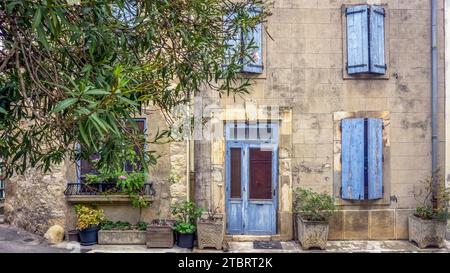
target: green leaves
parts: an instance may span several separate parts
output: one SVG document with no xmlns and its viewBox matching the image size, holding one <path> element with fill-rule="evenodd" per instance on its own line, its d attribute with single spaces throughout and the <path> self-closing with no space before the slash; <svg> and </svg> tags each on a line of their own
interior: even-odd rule
<svg viewBox="0 0 450 273">
<path fill-rule="evenodd" d="M 327 221 L 332 214 L 335 209 L 334 198 L 328 194 L 315 192 L 309 189 L 300 188 L 296 188 L 294 192 L 294 211 L 302 216 L 305 220 L 316 221 Z"/>
<path fill-rule="evenodd" d="M 80 1 L 76 4 L 53 1 L 9 0 L 0 3 L 1 8 L 6 14 L 2 19 L 2 35 L 5 46 L 0 49 L 2 56 L 8 56 L 10 48 L 19 48 L 18 58 L 5 58 L 5 64 L 0 72 L 0 87 L 9 84 L 14 87 L 2 95 L 12 100 L 0 105 L 1 126 L 0 135 L 0 153 L 8 162 L 6 172 L 11 175 L 14 171 L 20 173 L 31 167 L 39 167 L 46 170 L 65 157 L 77 158 L 75 143 L 83 144 L 91 153 L 101 153 L 100 166 L 116 166 L 124 162 L 117 156 L 125 146 L 140 140 L 136 135 L 123 130 L 130 119 L 141 115 L 141 109 L 150 105 L 162 110 L 165 115 L 178 105 L 188 103 L 192 95 L 205 87 L 221 94 L 239 94 L 247 92 L 250 86 L 248 79 L 243 78 L 239 68 L 231 65 L 224 69 L 222 65 L 225 48 L 223 44 L 223 16 L 230 11 L 244 11 L 249 3 L 265 6 L 262 0 L 245 0 L 237 2 L 225 0 L 169 1 L 133 1 L 131 7 L 128 0 L 117 0 L 113 2 L 119 10 L 112 11 L 110 0 Z M 252 28 L 255 22 L 268 15 L 263 11 L 260 18 L 241 17 L 231 23 L 233 29 Z M 155 151 L 140 151 L 138 155 L 145 169 L 156 163 L 158 157 Z M 168 141 L 169 134 L 157 131 L 154 142 Z M 135 198 L 136 203 L 143 203 L 142 198 Z M 29 121 L 30 126 L 23 126 L 23 121 Z M 16 63 L 24 64 L 17 68 Z M 126 22 L 119 19 L 127 17 Z"/>
<path fill-rule="evenodd" d="M 73 105 L 78 101 L 78 98 L 68 98 L 58 103 L 53 110 L 54 113 L 60 112 Z"/>
<path fill-rule="evenodd" d="M 32 22 L 32 28 L 35 29 L 37 28 L 40 23 L 41 25 L 42 15 L 42 10 L 41 8 L 37 8 Z"/>
</svg>

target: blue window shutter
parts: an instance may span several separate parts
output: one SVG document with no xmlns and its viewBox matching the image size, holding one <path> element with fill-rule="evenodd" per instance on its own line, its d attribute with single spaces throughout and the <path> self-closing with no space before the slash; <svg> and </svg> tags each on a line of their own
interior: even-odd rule
<svg viewBox="0 0 450 273">
<path fill-rule="evenodd" d="M 263 73 L 263 62 L 262 57 L 263 53 L 262 46 L 262 23 L 255 26 L 255 29 L 246 34 L 244 38 L 244 45 L 246 49 L 251 43 L 252 47 L 249 55 L 244 60 L 243 72 L 248 73 Z M 251 17 L 256 16 L 262 11 L 258 8 L 249 8 L 249 14 Z"/>
<path fill-rule="evenodd" d="M 383 7 L 377 6 L 372 6 L 370 10 L 370 72 L 378 74 L 386 74 L 385 49 L 385 11 Z"/>
<path fill-rule="evenodd" d="M 231 22 L 238 15 L 235 13 L 231 13 L 223 17 L 224 25 L 224 37 L 225 35 L 224 44 L 226 45 L 225 54 L 224 66 L 228 66 L 232 63 L 236 63 L 236 64 L 240 62 L 240 53 L 242 40 L 241 33 L 240 29 L 236 29 Z"/>
<path fill-rule="evenodd" d="M 355 200 L 364 200 L 364 119 L 358 119 L 344 119 L 341 121 L 342 137 L 341 149 L 342 165 L 342 185 L 341 194 L 342 199 Z"/>
<path fill-rule="evenodd" d="M 347 73 L 350 74 L 364 73 L 369 72 L 369 34 L 368 17 L 369 5 L 358 5 L 346 9 L 347 31 Z"/>
<path fill-rule="evenodd" d="M 370 200 L 379 199 L 383 198 L 383 158 L 382 147 L 383 143 L 382 138 L 382 131 L 383 123 L 382 119 L 369 118 L 367 124 L 368 144 L 367 142 L 368 147 L 367 151 L 368 155 L 368 196 Z"/>
</svg>

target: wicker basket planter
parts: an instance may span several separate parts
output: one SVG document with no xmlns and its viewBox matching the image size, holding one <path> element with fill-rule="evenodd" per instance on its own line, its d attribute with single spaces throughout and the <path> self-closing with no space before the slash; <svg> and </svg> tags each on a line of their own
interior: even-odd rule
<svg viewBox="0 0 450 273">
<path fill-rule="evenodd" d="M 154 220 L 147 228 L 146 238 L 146 242 L 147 248 L 172 248 L 174 244 L 174 232 L 172 228 L 174 222 L 167 220 Z"/>
<path fill-rule="evenodd" d="M 413 241 L 416 242 L 419 248 L 424 248 L 428 247 L 433 246 L 440 248 L 445 246 L 444 242 L 446 230 L 446 221 L 432 220 L 425 220 L 418 217 L 414 215 L 410 215 L 408 219 L 408 223 L 409 241 Z"/>
<path fill-rule="evenodd" d="M 208 247 L 212 248 L 216 248 L 218 250 L 222 249 L 223 240 L 224 236 L 224 222 L 222 216 L 218 216 L 213 219 L 215 220 L 203 219 L 199 219 L 197 223 L 197 232 L 198 248 L 203 249 Z"/>
</svg>

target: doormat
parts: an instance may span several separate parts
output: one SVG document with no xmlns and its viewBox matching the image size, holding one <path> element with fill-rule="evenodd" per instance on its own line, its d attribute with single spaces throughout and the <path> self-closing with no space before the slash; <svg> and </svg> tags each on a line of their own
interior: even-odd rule
<svg viewBox="0 0 450 273">
<path fill-rule="evenodd" d="M 253 244 L 253 248 L 256 249 L 283 249 L 280 241 L 254 241 Z"/>
</svg>

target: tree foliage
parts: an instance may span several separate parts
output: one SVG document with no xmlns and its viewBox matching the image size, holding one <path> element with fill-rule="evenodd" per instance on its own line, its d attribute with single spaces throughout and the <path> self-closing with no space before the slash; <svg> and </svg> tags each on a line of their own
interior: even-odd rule
<svg viewBox="0 0 450 273">
<path fill-rule="evenodd" d="M 190 97 L 203 87 L 223 95 L 247 93 L 249 81 L 240 74 L 243 63 L 235 62 L 223 67 L 225 53 L 228 47 L 224 40 L 230 38 L 239 30 L 249 32 L 269 15 L 268 5 L 261 0 L 144 0 L 139 1 L 121 0 L 2 0 L 0 5 L 0 154 L 2 158 L 1 167 L 5 175 L 10 176 L 15 172 L 22 173 L 29 167 L 38 167 L 46 171 L 55 163 L 60 163 L 66 156 L 74 159 L 81 156 L 77 151 L 76 143 L 80 143 L 87 154 L 97 153 L 101 158 L 96 164 L 103 166 L 117 166 L 117 153 L 129 147 L 141 146 L 146 140 L 134 130 L 125 130 L 133 122 L 132 117 L 140 114 L 143 107 L 154 106 L 166 113 L 176 105 L 188 103 Z M 251 44 L 234 51 L 232 60 L 243 59 L 248 56 L 252 48 Z M 154 163 L 157 157 L 151 152 L 141 151 L 141 162 Z M 261 7 L 261 14 L 250 16 L 246 11 L 250 5 Z M 170 135 L 162 130 L 153 141 L 157 141 Z M 238 16 L 229 17 L 230 12 L 234 12 Z"/>
</svg>

